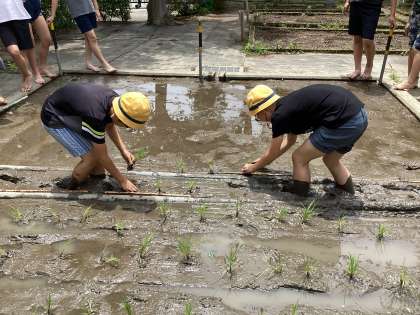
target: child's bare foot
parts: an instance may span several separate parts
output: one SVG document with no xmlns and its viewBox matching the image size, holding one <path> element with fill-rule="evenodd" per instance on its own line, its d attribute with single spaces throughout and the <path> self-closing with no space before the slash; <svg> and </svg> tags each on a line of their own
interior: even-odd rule
<svg viewBox="0 0 420 315">
<path fill-rule="evenodd" d="M 372 73 L 372 68 L 368 68 L 366 67 L 363 73 L 360 78 L 362 80 L 367 80 L 365 81 L 372 80 L 371 71 Z"/>
<path fill-rule="evenodd" d="M 409 90 L 417 88 L 417 84 L 415 83 L 410 83 L 409 81 L 405 81 L 395 86 L 394 87 L 395 90 L 398 90 L 409 91 Z"/>
<path fill-rule="evenodd" d="M 0 96 L 0 106 L 8 104 L 7 103 L 7 101 L 4 97 Z"/>
<path fill-rule="evenodd" d="M 45 76 L 49 78 L 53 78 L 57 77 L 57 74 L 52 73 L 47 67 L 43 67 L 45 68 L 40 68 L 40 71 L 41 75 Z"/>
<path fill-rule="evenodd" d="M 105 65 L 103 67 L 105 71 L 105 72 L 110 73 L 114 73 L 118 70 L 117 69 L 113 67 L 109 64 Z"/>
<path fill-rule="evenodd" d="M 354 71 L 345 75 L 344 78 L 348 79 L 349 80 L 355 80 L 359 79 L 360 75 L 361 75 L 361 71 L 359 70 L 354 70 Z"/>
<path fill-rule="evenodd" d="M 44 79 L 41 75 L 42 74 L 37 73 L 39 74 L 35 75 L 35 80 L 34 78 L 35 83 L 42 85 L 45 84 L 45 80 Z"/>
<path fill-rule="evenodd" d="M 99 72 L 100 70 L 99 68 L 90 63 L 87 63 L 86 66 L 87 69 L 92 71 L 95 72 Z"/>
<path fill-rule="evenodd" d="M 30 74 L 28 75 L 23 77 L 21 85 L 21 91 L 24 93 L 26 93 L 30 91 L 32 87 L 32 75 Z"/>
</svg>

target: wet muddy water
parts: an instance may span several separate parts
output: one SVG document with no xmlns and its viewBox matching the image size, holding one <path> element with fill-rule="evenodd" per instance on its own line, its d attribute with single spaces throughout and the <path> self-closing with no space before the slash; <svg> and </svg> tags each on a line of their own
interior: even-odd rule
<svg viewBox="0 0 420 315">
<path fill-rule="evenodd" d="M 196 177 L 177 177 L 168 173 L 159 180 L 165 193 L 196 197 L 197 203 L 168 203 L 168 217 L 163 221 L 160 204 L 154 202 L 130 201 L 100 202 L 96 200 L 0 199 L 0 314 L 46 314 L 48 295 L 52 298 L 53 314 L 125 314 L 120 304 L 127 299 L 137 314 L 184 314 L 185 305 L 191 303 L 194 314 L 290 314 L 292 304 L 298 304 L 298 314 L 420 314 L 420 220 L 418 203 L 420 188 L 413 182 L 419 179 L 419 170 L 406 170 L 405 163 L 418 161 L 419 122 L 389 94 L 374 84 L 333 83 L 352 89 L 365 103 L 369 114 L 369 129 L 345 160 L 360 187 L 357 197 L 365 203 L 364 207 L 348 203 L 344 199 L 321 196 L 315 215 L 308 223 L 302 224 L 303 209 L 309 200 L 296 199 L 286 193 L 275 194 L 281 177 L 248 177 L 220 174 L 221 179 L 199 178 L 208 172 L 208 161 L 214 161 L 216 172 L 237 172 L 243 162 L 252 160 L 262 152 L 270 140 L 270 129 L 250 119 L 241 103 L 246 91 L 258 82 L 207 82 L 203 85 L 184 79 L 153 80 L 145 78 L 84 76 L 61 78 L 29 98 L 28 104 L 0 117 L 0 163 L 71 168 L 76 162 L 42 130 L 38 117 L 41 105 L 47 94 L 68 81 L 96 82 L 107 84 L 120 91 L 139 89 L 149 95 L 155 108 L 153 118 L 143 131 L 121 130 L 131 150 L 147 147 L 148 155 L 138 163 L 136 170 L 176 172 L 180 158 L 185 162 L 185 171 L 194 172 Z M 0 170 L 0 189 L 52 189 L 53 179 L 64 175 L 67 171 L 52 170 L 47 172 L 34 171 Z M 314 82 L 296 81 L 267 81 L 281 95 Z M 143 192 L 156 193 L 156 176 L 132 173 L 129 177 L 137 180 Z M 291 165 L 290 152 L 270 166 L 271 171 L 289 171 Z M 179 240 L 191 240 L 191 258 L 184 262 L 179 250 Z M 359 267 L 353 281 L 346 274 L 350 254 L 358 258 Z M 152 235 L 152 244 L 146 258 L 139 257 L 139 246 L 147 235 Z M 231 273 L 227 272 L 226 256 L 234 246 L 238 246 L 237 258 Z M 413 180 L 411 185 L 381 185 L 379 180 L 390 180 L 399 178 Z M 328 174 L 319 160 L 311 165 L 318 180 Z M 243 201 L 239 203 L 206 203 L 207 196 Z M 208 206 L 204 221 L 200 222 L 197 209 L 202 202 Z M 385 240 L 378 241 L 376 235 L 380 223 L 386 227 Z M 380 206 L 395 202 L 401 211 L 381 210 Z M 122 168 L 124 164 L 114 147 L 110 146 L 113 157 Z M 407 274 L 405 287 L 399 288 L 401 272 Z M 279 221 L 277 210 L 287 208 L 288 214 Z M 192 193 L 187 191 L 192 179 L 199 188 Z M 274 272 L 272 260 L 278 258 L 277 265 L 282 272 Z M 414 201 L 413 208 L 404 207 Z"/>
</svg>

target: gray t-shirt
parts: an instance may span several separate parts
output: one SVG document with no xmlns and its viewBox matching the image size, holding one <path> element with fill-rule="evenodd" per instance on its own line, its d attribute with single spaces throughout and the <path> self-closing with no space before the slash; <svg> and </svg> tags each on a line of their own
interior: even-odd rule
<svg viewBox="0 0 420 315">
<path fill-rule="evenodd" d="M 66 0 L 67 3 L 69 8 L 70 14 L 71 14 L 73 18 L 75 18 L 79 16 L 95 12 L 95 9 L 91 0 Z"/>
</svg>

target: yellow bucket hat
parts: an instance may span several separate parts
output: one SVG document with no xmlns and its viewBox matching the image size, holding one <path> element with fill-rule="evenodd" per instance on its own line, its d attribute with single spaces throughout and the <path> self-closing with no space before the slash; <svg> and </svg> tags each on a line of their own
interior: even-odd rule
<svg viewBox="0 0 420 315">
<path fill-rule="evenodd" d="M 258 85 L 249 91 L 244 103 L 248 107 L 250 116 L 255 116 L 259 112 L 265 109 L 271 105 L 281 97 L 275 93 L 271 88 L 265 85 Z"/>
<path fill-rule="evenodd" d="M 147 122 L 151 114 L 150 102 L 146 96 L 139 92 L 128 92 L 123 94 L 119 97 L 114 98 L 112 102 L 113 110 L 118 119 L 122 122 L 127 126 L 131 128 L 143 128 L 145 123 Z"/>
</svg>

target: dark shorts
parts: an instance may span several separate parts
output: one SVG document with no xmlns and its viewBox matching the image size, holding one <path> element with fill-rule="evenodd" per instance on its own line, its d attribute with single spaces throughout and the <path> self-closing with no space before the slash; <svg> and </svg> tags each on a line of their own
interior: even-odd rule
<svg viewBox="0 0 420 315">
<path fill-rule="evenodd" d="M 24 7 L 31 17 L 30 21 L 31 23 L 35 21 L 40 15 L 42 15 L 41 9 L 41 5 L 40 0 L 26 0 L 24 3 Z"/>
<path fill-rule="evenodd" d="M 373 40 L 376 30 L 378 24 L 379 18 L 381 11 L 381 2 L 373 1 L 376 3 L 370 3 L 370 1 L 363 1 L 359 2 L 350 2 L 349 25 L 349 29 L 348 33 L 351 35 L 361 36 L 361 37 L 366 39 Z"/>
<path fill-rule="evenodd" d="M 317 128 L 309 137 L 310 141 L 315 148 L 324 153 L 330 153 L 334 151 L 343 154 L 350 152 L 353 146 L 362 135 L 366 129 L 368 124 L 367 112 L 362 108 L 360 112 L 338 128 L 332 129 L 324 127 Z"/>
<path fill-rule="evenodd" d="M 410 48 L 413 48 L 417 50 L 420 50 L 420 38 L 419 33 L 420 19 L 420 14 L 416 14 L 413 9 L 411 14 L 409 24 L 410 24 L 409 33 L 409 44 Z"/>
<path fill-rule="evenodd" d="M 11 45 L 17 45 L 20 50 L 25 50 L 33 48 L 33 44 L 32 39 L 30 33 L 29 24 L 29 20 L 16 20 L 0 23 L 0 37 L 3 43 L 6 48 Z"/>
<path fill-rule="evenodd" d="M 97 27 L 96 14 L 97 13 L 94 12 L 76 17 L 75 20 L 82 34 L 83 34 Z"/>
</svg>

